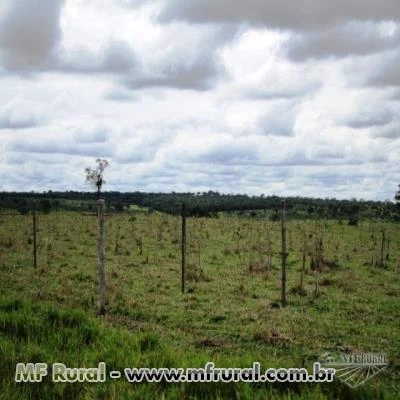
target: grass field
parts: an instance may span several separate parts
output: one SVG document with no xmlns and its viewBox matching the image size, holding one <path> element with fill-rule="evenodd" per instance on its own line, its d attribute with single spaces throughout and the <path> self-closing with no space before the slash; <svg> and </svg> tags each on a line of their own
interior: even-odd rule
<svg viewBox="0 0 400 400">
<path fill-rule="evenodd" d="M 97 217 L 75 213 L 52 213 L 38 217 L 38 269 L 32 267 L 32 216 L 0 215 L 0 321 L 1 399 L 99 398 L 114 399 L 178 398 L 279 399 L 400 399 L 400 332 L 399 328 L 400 232 L 397 224 L 365 221 L 354 227 L 335 221 L 287 221 L 287 307 L 280 307 L 280 224 L 258 217 L 222 215 L 218 218 L 191 218 L 187 220 L 187 293 L 181 294 L 180 250 L 180 218 L 157 213 L 132 213 L 106 216 L 106 253 L 107 315 L 96 317 L 97 295 Z M 391 365 L 383 372 L 355 390 L 338 380 L 331 384 L 165 383 L 129 384 L 122 379 L 101 384 L 80 383 L 56 384 L 47 379 L 42 383 L 14 383 L 15 364 L 19 362 L 62 362 L 73 367 L 94 366 L 102 360 L 111 368 L 122 370 L 126 367 L 201 367 L 211 360 L 219 367 L 250 367 L 255 360 L 265 367 L 310 367 L 324 352 L 386 352 Z M 317 231 L 321 233 L 322 265 L 318 275 L 309 267 L 315 252 Z M 307 256 L 303 273 L 303 253 Z M 317 281 L 319 294 L 314 293 Z"/>
</svg>

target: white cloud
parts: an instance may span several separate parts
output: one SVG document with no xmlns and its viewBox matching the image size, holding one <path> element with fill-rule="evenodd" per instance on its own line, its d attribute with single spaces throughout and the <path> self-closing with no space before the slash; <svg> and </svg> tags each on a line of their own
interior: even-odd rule
<svg viewBox="0 0 400 400">
<path fill-rule="evenodd" d="M 270 1 L 186 0 L 155 1 L 137 0 L 77 0 L 59 1 L 8 0 L 0 3 L 0 190 L 86 189 L 83 170 L 99 156 L 112 161 L 107 177 L 107 190 L 193 191 L 204 190 L 327 197 L 362 197 L 374 199 L 392 198 L 398 183 L 398 161 L 400 154 L 399 85 L 399 1 L 384 0 L 379 3 L 369 1 Z"/>
<path fill-rule="evenodd" d="M 233 82 L 228 89 L 227 96 L 244 96 L 250 99 L 258 99 L 262 100 L 300 98 L 316 90 L 321 86 L 323 78 L 323 69 L 318 65 L 296 65 L 285 59 L 282 48 L 289 39 L 288 35 L 268 30 L 250 30 L 239 35 L 236 41 L 222 50 L 222 57 L 226 68 Z"/>
<path fill-rule="evenodd" d="M 15 98 L 7 104 L 4 107 L 0 108 L 0 129 L 10 129 L 14 130 L 31 128 L 40 125 L 42 122 L 42 118 L 37 109 L 29 102 L 21 98 Z"/>
</svg>

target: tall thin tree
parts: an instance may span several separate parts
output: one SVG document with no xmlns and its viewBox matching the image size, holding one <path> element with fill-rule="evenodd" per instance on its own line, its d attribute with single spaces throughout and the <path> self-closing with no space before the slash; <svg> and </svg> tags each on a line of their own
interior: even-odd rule
<svg viewBox="0 0 400 400">
<path fill-rule="evenodd" d="M 104 179 L 104 173 L 105 169 L 109 166 L 109 162 L 107 160 L 101 159 L 100 158 L 95 160 L 97 164 L 95 168 L 88 167 L 85 169 L 86 175 L 86 182 L 90 183 L 91 184 L 97 188 L 97 200 L 100 199 L 101 195 L 101 190 L 102 186 L 107 182 Z"/>
</svg>

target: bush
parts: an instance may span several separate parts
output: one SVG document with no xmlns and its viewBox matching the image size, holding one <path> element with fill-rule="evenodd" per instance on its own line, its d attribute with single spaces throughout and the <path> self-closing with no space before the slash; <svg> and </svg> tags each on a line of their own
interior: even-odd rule
<svg viewBox="0 0 400 400">
<path fill-rule="evenodd" d="M 351 216 L 348 223 L 349 226 L 358 226 L 358 217 L 356 216 Z"/>
</svg>

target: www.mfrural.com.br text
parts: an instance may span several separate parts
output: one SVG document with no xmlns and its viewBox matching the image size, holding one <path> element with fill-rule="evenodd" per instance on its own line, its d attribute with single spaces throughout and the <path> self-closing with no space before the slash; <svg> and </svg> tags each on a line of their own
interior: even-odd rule
<svg viewBox="0 0 400 400">
<path fill-rule="evenodd" d="M 250 383 L 259 382 L 332 382 L 335 374 L 335 368 L 323 368 L 318 361 L 313 364 L 312 372 L 308 372 L 306 368 L 274 368 L 262 369 L 260 362 L 254 362 L 251 368 L 217 368 L 213 362 L 208 362 L 203 368 L 124 368 L 123 371 L 117 370 L 107 370 L 106 363 L 100 362 L 97 367 L 89 368 L 71 368 L 62 363 L 56 363 L 49 365 L 45 363 L 17 363 L 15 377 L 15 382 L 42 382 L 42 378 L 49 377 L 54 383 L 73 382 L 104 382 L 108 380 L 125 379 L 131 383 L 146 382 L 169 382 L 173 383 L 182 382 L 246 382 Z"/>
</svg>

